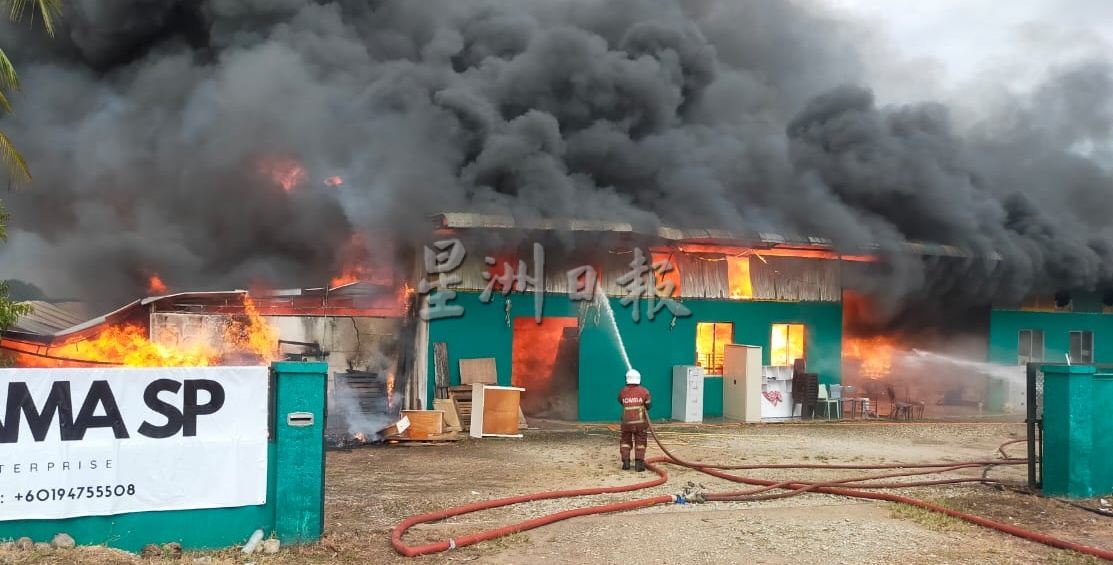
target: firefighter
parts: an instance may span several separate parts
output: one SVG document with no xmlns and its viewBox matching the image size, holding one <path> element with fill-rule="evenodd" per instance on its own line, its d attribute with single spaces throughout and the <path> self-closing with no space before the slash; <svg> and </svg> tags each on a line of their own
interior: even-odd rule
<svg viewBox="0 0 1113 565">
<path fill-rule="evenodd" d="M 641 375 L 637 370 L 631 369 L 626 374 L 626 386 L 619 392 L 618 401 L 622 406 L 620 451 L 623 470 L 629 470 L 631 449 L 635 450 L 635 470 L 641 472 L 645 470 L 644 462 L 647 445 L 647 434 L 649 422 L 648 413 L 651 403 L 650 391 L 641 386 Z"/>
</svg>

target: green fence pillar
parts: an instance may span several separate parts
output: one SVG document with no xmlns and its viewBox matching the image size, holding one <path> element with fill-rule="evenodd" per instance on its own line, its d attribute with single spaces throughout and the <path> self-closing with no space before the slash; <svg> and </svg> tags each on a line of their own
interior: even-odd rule
<svg viewBox="0 0 1113 565">
<path fill-rule="evenodd" d="M 1092 464 L 1093 495 L 1108 495 L 1113 494 L 1113 417 L 1108 416 L 1113 405 L 1113 373 L 1094 374 L 1092 388 L 1092 447 L 1093 451 Z"/>
<path fill-rule="evenodd" d="M 276 466 L 275 533 L 283 544 L 311 543 L 318 541 L 323 531 L 324 505 L 324 435 L 326 408 L 328 366 L 324 363 L 275 362 L 271 365 L 275 375 L 275 410 Z"/>
<path fill-rule="evenodd" d="M 1045 365 L 1042 369 L 1044 373 L 1043 446 L 1043 494 L 1049 496 L 1063 496 L 1073 498 L 1087 498 L 1093 496 L 1092 471 L 1093 432 L 1092 425 L 1092 392 L 1095 367 L 1075 365 Z"/>
</svg>

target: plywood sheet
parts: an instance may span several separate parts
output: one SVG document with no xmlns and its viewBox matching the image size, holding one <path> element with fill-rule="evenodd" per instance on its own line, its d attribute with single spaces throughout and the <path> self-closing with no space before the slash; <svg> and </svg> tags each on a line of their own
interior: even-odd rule
<svg viewBox="0 0 1113 565">
<path fill-rule="evenodd" d="M 522 437 L 519 433 L 520 397 L 525 388 L 493 386 L 476 383 L 473 386 L 473 393 L 470 436 L 475 437 L 495 436 L 506 437 Z"/>
<path fill-rule="evenodd" d="M 496 362 L 495 358 L 480 358 L 478 359 L 461 359 L 459 363 L 461 382 L 462 385 L 468 385 L 478 383 L 488 384 L 493 385 L 497 384 L 497 377 Z"/>
<path fill-rule="evenodd" d="M 488 435 L 513 435 L 519 432 L 519 409 L 521 389 L 515 388 L 489 387 L 484 390 L 483 425 L 483 434 Z"/>
<path fill-rule="evenodd" d="M 406 433 L 407 437 L 414 439 L 426 439 L 434 435 L 439 435 L 445 433 L 444 426 L 444 412 L 440 410 L 417 411 L 403 410 L 402 413 L 410 422 L 410 426 Z"/>
<path fill-rule="evenodd" d="M 434 399 L 434 410 L 444 411 L 445 430 L 449 432 L 462 430 L 460 419 L 456 407 L 456 402 L 452 399 Z"/>
</svg>

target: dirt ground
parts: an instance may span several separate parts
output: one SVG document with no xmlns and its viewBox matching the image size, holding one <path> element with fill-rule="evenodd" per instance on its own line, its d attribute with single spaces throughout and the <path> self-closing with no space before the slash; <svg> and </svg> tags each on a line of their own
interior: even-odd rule
<svg viewBox="0 0 1113 565">
<path fill-rule="evenodd" d="M 326 533 L 319 544 L 284 549 L 277 555 L 242 555 L 234 551 L 185 554 L 183 561 L 285 565 L 311 563 L 411 564 L 415 563 L 550 564 L 784 564 L 801 562 L 935 564 L 1102 563 L 1098 559 L 1055 548 L 933 512 L 890 502 L 812 493 L 766 501 L 665 504 L 625 512 L 576 518 L 443 553 L 408 558 L 400 556 L 390 544 L 391 530 L 406 517 L 459 505 L 536 492 L 629 484 L 653 479 L 653 473 L 622 472 L 617 465 L 617 433 L 614 427 L 565 425 L 554 429 L 527 430 L 523 439 L 466 439 L 445 445 L 375 445 L 327 454 Z M 908 464 L 999 459 L 999 445 L 1025 436 L 1023 423 L 838 423 L 758 425 L 675 425 L 658 427 L 664 447 L 684 460 L 733 465 L 782 464 Z M 1099 499 L 1065 502 L 1024 493 L 1025 465 L 992 466 L 987 476 L 1010 484 L 1002 487 L 976 482 L 885 490 L 1087 546 L 1113 551 L 1113 516 L 1078 507 L 1101 507 Z M 411 529 L 403 540 L 413 546 L 445 540 L 568 509 L 680 493 L 689 481 L 702 484 L 710 493 L 750 488 L 674 465 L 660 465 L 671 477 L 666 484 L 638 491 L 572 499 L 543 500 L 453 518 Z M 100 548 L 23 553 L 0 547 L 0 563 L 145 563 L 145 559 Z M 812 469 L 739 470 L 735 473 L 770 480 L 826 480 L 861 476 L 879 471 Z M 982 469 L 966 469 L 909 480 L 982 476 Z M 1004 447 L 1011 458 L 1024 458 L 1025 446 L 1021 443 Z M 663 454 L 650 439 L 649 458 Z"/>
</svg>

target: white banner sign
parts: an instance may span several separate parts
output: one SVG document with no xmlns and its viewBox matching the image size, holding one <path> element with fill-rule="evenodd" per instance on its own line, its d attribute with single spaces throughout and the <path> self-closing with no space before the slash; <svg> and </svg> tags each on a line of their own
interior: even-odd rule
<svg viewBox="0 0 1113 565">
<path fill-rule="evenodd" d="M 266 504 L 268 425 L 268 367 L 208 367 L 202 368 L 0 369 L 0 520 L 29 519 L 54 519 L 133 512 L 232 507 Z"/>
</svg>

